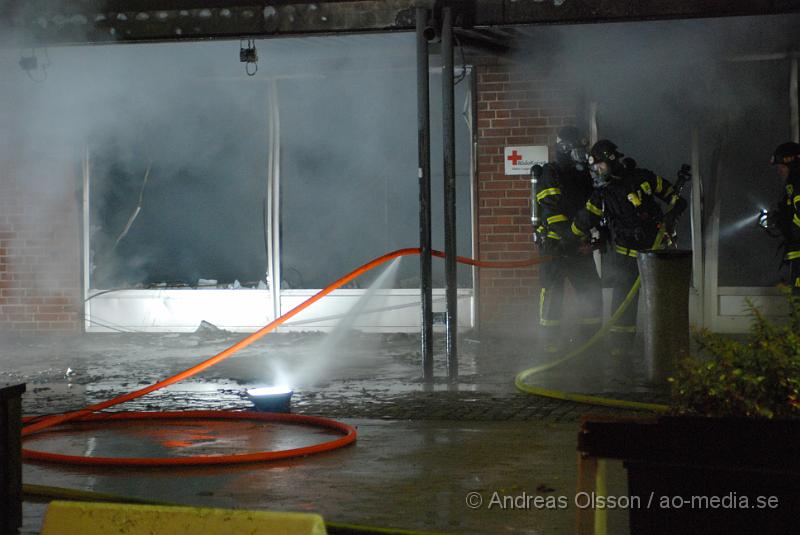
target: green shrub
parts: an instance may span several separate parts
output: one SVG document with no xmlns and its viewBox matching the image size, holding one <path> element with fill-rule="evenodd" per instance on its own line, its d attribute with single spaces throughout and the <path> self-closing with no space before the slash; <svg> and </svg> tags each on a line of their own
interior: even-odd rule
<svg viewBox="0 0 800 535">
<path fill-rule="evenodd" d="M 790 319 L 788 323 L 778 324 L 771 322 L 748 300 L 748 304 L 753 320 L 751 331 L 746 341 L 742 342 L 704 330 L 696 333 L 702 356 L 689 357 L 680 362 L 675 376 L 670 378 L 672 413 L 714 416 L 738 416 L 762 418 L 779 418 L 800 417 L 800 300 L 785 290 L 790 306 Z"/>
</svg>

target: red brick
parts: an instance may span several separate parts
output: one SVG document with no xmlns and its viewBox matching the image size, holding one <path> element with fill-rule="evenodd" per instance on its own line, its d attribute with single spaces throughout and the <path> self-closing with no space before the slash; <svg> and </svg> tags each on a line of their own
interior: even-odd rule
<svg viewBox="0 0 800 535">
<path fill-rule="evenodd" d="M 482 131 L 482 135 L 489 137 L 505 137 L 511 135 L 511 128 L 490 128 Z"/>
<path fill-rule="evenodd" d="M 493 163 L 491 164 L 481 164 L 479 170 L 483 178 L 487 179 L 494 176 L 496 174 L 502 173 L 503 166 L 500 164 Z"/>
<path fill-rule="evenodd" d="M 496 93 L 504 91 L 505 84 L 498 82 L 488 82 L 484 83 L 478 83 L 478 94 L 481 95 L 485 92 L 491 92 Z"/>
<path fill-rule="evenodd" d="M 502 190 L 484 190 L 479 193 L 480 198 L 483 199 L 495 198 L 498 199 L 506 197 L 506 191 Z"/>
<path fill-rule="evenodd" d="M 497 234 L 493 233 L 485 236 L 486 241 L 496 243 L 512 243 L 514 240 L 514 236 L 511 234 Z"/>
<path fill-rule="evenodd" d="M 529 206 L 529 200 L 526 198 L 503 198 L 501 202 L 501 206 L 507 207 L 514 206 Z"/>
<path fill-rule="evenodd" d="M 544 118 L 540 117 L 532 117 L 519 118 L 519 126 L 528 127 L 534 127 L 547 126 L 549 119 Z"/>
<path fill-rule="evenodd" d="M 526 181 L 516 181 L 512 184 L 512 188 L 515 189 L 525 190 L 529 192 L 530 194 L 531 189 L 531 185 L 529 180 L 524 180 Z"/>
<path fill-rule="evenodd" d="M 531 117 L 538 117 L 540 114 L 540 110 L 537 108 L 524 108 L 522 109 L 518 109 L 509 111 L 509 116 L 512 117 L 526 118 Z"/>
<path fill-rule="evenodd" d="M 493 287 L 500 288 L 504 288 L 517 287 L 521 286 L 520 281 L 516 279 L 495 279 L 493 282 Z"/>
<path fill-rule="evenodd" d="M 506 73 L 509 71 L 509 67 L 506 65 L 499 64 L 497 65 L 488 65 L 481 67 L 485 72 L 492 73 Z"/>
<path fill-rule="evenodd" d="M 516 118 L 512 118 L 510 119 L 496 119 L 490 122 L 493 128 L 511 128 L 520 126 L 520 120 Z"/>
<path fill-rule="evenodd" d="M 526 136 L 510 136 L 506 138 L 506 144 L 511 145 L 526 145 L 531 143 L 531 139 Z"/>
<path fill-rule="evenodd" d="M 511 180 L 493 180 L 491 181 L 486 181 L 482 183 L 483 189 L 494 189 L 511 190 Z"/>
<path fill-rule="evenodd" d="M 63 306 L 59 305 L 37 305 L 37 309 L 39 313 L 61 313 L 67 310 L 67 308 Z"/>
<path fill-rule="evenodd" d="M 506 192 L 506 196 L 509 197 L 527 197 L 530 195 L 530 191 L 526 189 L 525 190 L 521 189 L 510 189 L 510 190 Z"/>
<path fill-rule="evenodd" d="M 485 242 L 487 243 L 482 243 L 481 248 L 484 252 L 488 254 L 487 258 L 492 259 L 499 259 L 499 256 L 495 254 L 492 256 L 492 252 L 504 251 L 508 249 L 508 244 L 499 242 L 491 243 Z"/>
<path fill-rule="evenodd" d="M 499 215 L 497 216 L 506 215 L 512 215 L 527 214 L 527 212 L 520 208 L 501 207 L 493 208 L 493 215 Z"/>
<path fill-rule="evenodd" d="M 526 100 L 527 92 L 523 91 L 509 91 L 497 93 L 497 100 L 509 100 L 522 101 Z"/>
<path fill-rule="evenodd" d="M 479 77 L 479 82 L 482 83 L 501 82 L 505 82 L 509 81 L 510 77 L 509 73 L 482 73 Z"/>
<path fill-rule="evenodd" d="M 514 101 L 496 101 L 488 103 L 488 109 L 495 110 L 505 110 L 516 109 L 519 107 L 518 102 Z"/>
<path fill-rule="evenodd" d="M 509 92 L 522 91 L 522 92 L 530 90 L 531 83 L 527 81 L 518 81 L 516 82 L 511 82 L 502 84 L 502 90 Z"/>
<path fill-rule="evenodd" d="M 501 137 L 491 138 L 487 138 L 483 137 L 478 140 L 479 147 L 482 146 L 487 146 L 502 147 L 506 145 L 505 139 Z M 498 152 L 502 152 L 502 149 L 499 149 Z"/>
</svg>

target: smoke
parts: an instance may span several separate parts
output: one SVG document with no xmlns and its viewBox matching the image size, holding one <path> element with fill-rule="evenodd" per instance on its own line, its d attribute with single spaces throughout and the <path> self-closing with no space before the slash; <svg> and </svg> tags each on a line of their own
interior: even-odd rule
<svg viewBox="0 0 800 535">
<path fill-rule="evenodd" d="M 81 160 L 87 146 L 91 162 L 90 239 L 93 288 L 159 284 L 195 284 L 199 278 L 256 283 L 265 277 L 264 213 L 269 120 L 281 119 L 282 256 L 285 287 L 318 288 L 365 261 L 390 250 L 418 243 L 415 55 L 413 34 L 257 40 L 260 61 L 257 76 L 248 77 L 238 59 L 239 41 L 63 47 L 35 50 L 5 47 L 0 52 L 0 170 L 7 177 L 12 171 L 34 202 L 25 212 L 25 225 L 47 235 L 70 228 L 72 244 L 56 255 L 50 285 L 58 285 L 80 242 L 79 209 L 59 213 L 59 208 L 80 206 Z M 747 121 L 761 121 L 746 132 L 761 140 L 726 139 L 724 154 L 730 171 L 724 196 L 742 200 L 741 191 L 751 190 L 754 177 L 768 173 L 763 163 L 771 147 L 789 137 L 784 112 L 773 122 L 763 108 L 781 109 L 788 97 L 787 62 L 742 63 L 726 61 L 737 54 L 784 52 L 796 45 L 797 16 L 535 28 L 516 60 L 522 69 L 544 69 L 581 87 L 585 102 L 598 101 L 600 132 L 646 166 L 670 177 L 688 157 L 691 128 L 700 127 L 703 150 L 702 175 L 711 176 L 709 156 L 724 123 L 729 131 L 744 131 Z M 465 124 L 457 122 L 458 253 L 470 253 L 469 140 Z M 433 219 L 442 221 L 438 76 L 432 79 Z M 19 66 L 20 57 L 33 55 L 48 68 L 31 79 Z M 418 265 L 407 261 L 398 275 L 401 287 L 418 285 Z M 267 101 L 271 79 L 277 81 L 280 117 L 271 116 Z M 730 277 L 751 279 L 759 268 L 744 261 L 743 272 Z M 768 204 L 780 185 L 773 181 L 758 201 Z M 441 248 L 444 232 L 439 224 L 434 225 L 434 247 Z M 435 263 L 434 284 L 443 285 L 442 263 Z M 466 96 L 467 82 L 457 86 L 457 108 Z M 740 207 L 729 217 L 737 221 L 753 207 Z M 460 269 L 460 285 L 469 285 L 469 269 Z"/>
<path fill-rule="evenodd" d="M 551 78 L 580 87 L 578 127 L 589 128 L 588 104 L 596 101 L 599 137 L 613 140 L 626 155 L 634 157 L 640 165 L 673 180 L 681 163 L 690 163 L 692 130 L 696 129 L 699 137 L 700 167 L 694 174 L 703 178 L 707 217 L 714 202 L 720 200 L 722 229 L 755 215 L 760 206 L 774 204 L 782 189 L 767 161 L 774 147 L 789 138 L 789 83 L 790 61 L 786 54 L 798 49 L 797 29 L 800 25 L 799 15 L 547 27 L 531 29 L 515 58 L 521 70 L 539 69 Z M 720 284 L 726 286 L 772 285 L 777 275 L 770 269 L 765 269 L 759 258 L 772 256 L 774 245 L 753 225 L 722 233 L 720 241 Z M 690 248 L 689 213 L 685 214 L 679 228 L 680 246 Z M 722 158 L 718 177 L 715 152 Z M 758 61 L 744 61 L 745 56 L 762 58 Z M 691 185 L 686 186 L 684 197 L 689 198 Z M 714 198 L 719 181 L 719 198 Z"/>
<path fill-rule="evenodd" d="M 260 60 L 257 76 L 249 77 L 238 59 L 239 41 L 63 47 L 46 49 L 49 67 L 33 81 L 19 66 L 20 56 L 35 53 L 43 63 L 45 48 L 0 50 L 0 138 L 8 160 L 40 161 L 44 158 L 62 159 L 64 172 L 29 186 L 70 204 L 80 189 L 80 170 L 84 147 L 90 154 L 90 207 L 91 287 L 99 289 L 157 284 L 194 285 L 199 278 L 255 284 L 264 279 L 267 267 L 264 216 L 268 169 L 269 121 L 280 119 L 283 287 L 318 288 L 375 256 L 418 243 L 414 42 L 411 34 L 256 41 Z M 469 167 L 467 127 L 459 123 L 460 254 L 470 254 Z M 441 220 L 440 152 L 434 146 L 434 219 Z M 408 262 L 399 278 L 409 287 L 417 285 L 417 266 Z M 276 80 L 279 117 L 271 117 L 268 102 L 271 80 Z M 436 225 L 433 245 L 442 248 L 442 228 Z M 436 111 L 438 93 L 435 81 L 431 91 Z M 462 284 L 468 284 L 469 270 L 462 272 Z M 146 185 L 143 180 L 148 166 L 152 168 Z M 44 210 L 36 220 L 48 221 Z M 444 282 L 437 264 L 437 282 Z M 467 84 L 458 88 L 463 99 Z M 434 141 L 440 137 L 433 122 Z"/>
</svg>

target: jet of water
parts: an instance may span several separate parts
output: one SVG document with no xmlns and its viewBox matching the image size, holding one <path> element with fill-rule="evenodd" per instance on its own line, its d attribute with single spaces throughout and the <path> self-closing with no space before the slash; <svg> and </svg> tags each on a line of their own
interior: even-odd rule
<svg viewBox="0 0 800 535">
<path fill-rule="evenodd" d="M 749 227 L 755 228 L 760 214 L 764 209 L 759 207 L 759 210 L 745 216 L 721 229 L 719 237 L 722 240 L 729 238 L 734 235 Z"/>
<path fill-rule="evenodd" d="M 297 385 L 310 385 L 329 376 L 333 370 L 355 364 L 359 360 L 359 356 L 349 348 L 354 332 L 354 328 L 363 315 L 374 313 L 375 309 L 380 309 L 385 304 L 386 296 L 382 291 L 393 287 L 397 277 L 400 257 L 390 263 L 333 329 L 310 354 L 304 354 L 301 361 L 291 369 L 274 369 L 276 378 L 283 384 Z"/>
</svg>

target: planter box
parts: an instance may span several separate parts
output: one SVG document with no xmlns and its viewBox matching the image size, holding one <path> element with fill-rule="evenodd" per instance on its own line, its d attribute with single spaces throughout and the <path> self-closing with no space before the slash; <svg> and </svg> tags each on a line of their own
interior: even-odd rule
<svg viewBox="0 0 800 535">
<path fill-rule="evenodd" d="M 652 534 L 702 533 L 706 535 L 718 533 L 796 533 L 800 498 L 800 421 L 771 421 L 758 419 L 677 417 L 611 419 L 584 417 L 578 448 L 583 457 L 622 459 L 628 472 L 629 492 L 632 506 L 629 510 L 631 534 Z"/>
</svg>

